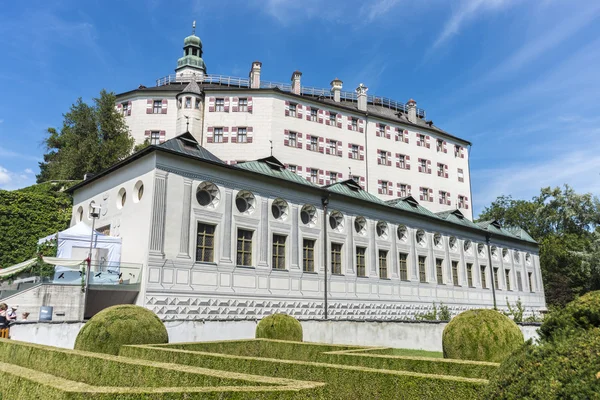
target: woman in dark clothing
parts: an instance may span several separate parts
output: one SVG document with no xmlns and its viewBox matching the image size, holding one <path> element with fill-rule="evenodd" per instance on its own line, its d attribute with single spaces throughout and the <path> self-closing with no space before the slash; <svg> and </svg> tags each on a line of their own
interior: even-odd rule
<svg viewBox="0 0 600 400">
<path fill-rule="evenodd" d="M 8 322 L 6 312 L 7 314 L 7 305 L 4 303 L 0 303 L 0 328 L 4 328 L 8 327 Z"/>
</svg>

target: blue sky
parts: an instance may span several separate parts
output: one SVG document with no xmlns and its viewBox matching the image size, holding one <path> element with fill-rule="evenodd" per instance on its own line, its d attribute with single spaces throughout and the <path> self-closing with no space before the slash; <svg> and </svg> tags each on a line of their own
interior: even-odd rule
<svg viewBox="0 0 600 400">
<path fill-rule="evenodd" d="M 303 85 L 327 88 L 334 76 L 344 80 L 344 90 L 353 90 L 361 82 L 369 87 L 369 93 L 405 101 L 413 97 L 437 125 L 454 134 L 472 141 L 471 166 L 475 215 L 500 194 L 529 199 L 543 186 L 569 184 L 581 192 L 600 192 L 600 2 L 588 0 L 555 1 L 549 0 L 383 0 L 361 1 L 350 0 L 174 1 L 34 1 L 3 4 L 0 18 L 0 188 L 12 189 L 33 184 L 44 149 L 42 143 L 47 127 L 61 127 L 62 115 L 79 96 L 88 102 L 103 88 L 119 93 L 143 84 L 152 86 L 157 78 L 172 73 L 181 51 L 183 38 L 190 33 L 192 20 L 197 20 L 197 33 L 204 42 L 204 57 L 209 73 L 247 77 L 252 60 L 263 61 L 263 80 L 288 82 L 293 70 L 303 71 Z"/>
</svg>

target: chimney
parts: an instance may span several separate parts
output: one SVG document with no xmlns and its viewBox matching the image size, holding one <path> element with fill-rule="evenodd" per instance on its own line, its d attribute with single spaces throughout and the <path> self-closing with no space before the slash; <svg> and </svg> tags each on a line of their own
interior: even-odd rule
<svg viewBox="0 0 600 400">
<path fill-rule="evenodd" d="M 294 71 L 292 75 L 291 82 L 292 89 L 291 90 L 293 94 L 301 95 L 301 79 L 302 73 L 298 71 Z"/>
<path fill-rule="evenodd" d="M 367 111 L 367 94 L 368 88 L 361 83 L 360 83 L 358 87 L 356 88 L 358 108 L 361 111 Z"/>
<path fill-rule="evenodd" d="M 334 101 L 338 103 L 340 102 L 340 98 L 342 86 L 343 82 L 336 77 L 330 84 L 331 86 L 331 93 L 332 91 Z"/>
<path fill-rule="evenodd" d="M 408 120 L 413 123 L 417 123 L 417 104 L 415 100 L 411 98 L 406 104 L 407 114 Z"/>
<path fill-rule="evenodd" d="M 252 63 L 252 67 L 249 75 L 250 81 L 250 88 L 255 89 L 261 88 L 260 87 L 260 74 L 262 63 L 259 61 L 255 61 Z"/>
</svg>

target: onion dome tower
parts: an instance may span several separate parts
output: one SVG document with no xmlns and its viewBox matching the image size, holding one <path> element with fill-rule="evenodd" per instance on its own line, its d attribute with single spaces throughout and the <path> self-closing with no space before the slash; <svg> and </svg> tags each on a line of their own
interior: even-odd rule
<svg viewBox="0 0 600 400">
<path fill-rule="evenodd" d="M 191 80 L 191 76 L 196 76 L 196 80 L 202 82 L 203 78 L 206 73 L 206 67 L 202 57 L 202 43 L 199 37 L 195 35 L 196 21 L 193 21 L 192 34 L 184 39 L 183 56 L 177 60 L 177 67 L 175 70 L 177 76 L 177 80 Z"/>
<path fill-rule="evenodd" d="M 176 134 L 179 135 L 189 131 L 200 143 L 202 143 L 202 118 L 204 105 L 203 102 L 204 97 L 202 91 L 196 81 L 196 75 L 190 75 L 190 83 L 176 96 L 177 106 L 177 119 Z"/>
</svg>

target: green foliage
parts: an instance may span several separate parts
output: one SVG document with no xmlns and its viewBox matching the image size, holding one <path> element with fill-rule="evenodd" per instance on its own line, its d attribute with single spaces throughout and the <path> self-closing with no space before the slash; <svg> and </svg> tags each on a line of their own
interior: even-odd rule
<svg viewBox="0 0 600 400">
<path fill-rule="evenodd" d="M 116 355 L 122 345 L 131 344 L 149 344 L 168 343 L 168 333 L 162 321 L 151 311 L 143 307 L 132 305 L 116 305 L 103 310 L 90 319 L 79 332 L 75 344 L 75 349 Z"/>
<path fill-rule="evenodd" d="M 594 328 L 587 331 L 581 331 L 577 334 L 534 346 L 531 341 L 510 356 L 500 367 L 497 374 L 493 376 L 483 398 L 496 400 L 509 399 L 543 399 L 547 400 L 578 399 L 598 399 L 600 391 L 600 328 Z"/>
<path fill-rule="evenodd" d="M 507 299 L 507 304 L 508 312 L 504 312 L 502 313 L 508 317 L 511 317 L 514 322 L 518 323 L 523 322 L 523 316 L 525 309 L 522 303 L 520 298 L 518 298 L 517 303 L 516 301 L 515 307 L 512 307 L 507 296 L 506 301 Z"/>
<path fill-rule="evenodd" d="M 19 263 L 36 256 L 37 244 L 38 239 L 68 228 L 71 217 L 72 199 L 64 190 L 66 184 L 62 182 L 48 182 L 18 190 L 10 191 L 0 190 L 0 251 L 0 267 L 6 267 Z"/>
<path fill-rule="evenodd" d="M 477 399 L 487 380 L 437 374 L 433 371 L 455 372 L 452 368 L 464 368 L 462 372 L 474 365 L 490 364 L 432 359 L 419 359 L 389 356 L 351 355 L 357 349 L 351 349 L 348 355 L 322 353 L 333 350 L 347 349 L 351 347 L 277 341 L 260 339 L 262 340 L 225 342 L 178 344 L 162 346 L 122 346 L 120 354 L 128 357 L 221 370 L 326 383 L 322 398 L 331 399 L 394 399 L 398 398 L 415 399 L 437 399 L 441 398 L 464 399 Z M 424 368 L 427 373 L 415 373 L 410 368 Z M 496 369 L 497 363 L 486 367 Z"/>
<path fill-rule="evenodd" d="M 523 335 L 519 328 L 512 320 L 495 310 L 483 309 L 466 311 L 453 318 L 443 331 L 442 342 L 444 357 L 452 359 L 474 360 L 496 362 L 501 362 L 512 352 L 524 343 Z"/>
<path fill-rule="evenodd" d="M 80 97 L 64 116 L 63 125 L 59 132 L 54 128 L 48 128 L 48 135 L 44 141 L 47 152 L 44 156 L 44 161 L 40 163 L 40 174 L 36 176 L 38 182 L 53 180 L 81 179 L 84 173 L 98 173 L 128 156 L 133 148 L 134 140 L 130 135 L 123 116 L 115 108 L 116 99 L 114 94 L 101 90 L 99 98 L 94 98 L 92 106 L 84 103 Z"/>
<path fill-rule="evenodd" d="M 480 214 L 478 220 L 497 220 L 504 226 L 519 226 L 526 230 L 540 245 L 540 259 L 546 299 L 549 305 L 563 306 L 577 296 L 587 292 L 600 289 L 600 233 L 595 231 L 600 225 L 600 201 L 591 194 L 578 194 L 566 184 L 563 188 L 542 188 L 539 195 L 534 197 L 530 201 L 513 199 L 509 196 L 500 196 Z"/>
<path fill-rule="evenodd" d="M 288 315 L 276 313 L 262 319 L 257 326 L 256 331 L 256 338 L 278 339 L 281 340 L 297 341 L 301 342 L 303 339 L 303 333 L 301 324 L 294 318 Z"/>
<path fill-rule="evenodd" d="M 576 331 L 587 330 L 600 327 L 600 291 L 595 291 L 586 294 L 569 303 L 566 307 L 554 309 L 545 319 L 539 330 L 541 340 L 549 341 L 557 337 L 568 336 L 576 333 Z"/>
<path fill-rule="evenodd" d="M 415 320 L 420 321 L 449 321 L 452 316 L 450 311 L 448 307 L 441 302 L 439 306 L 439 313 L 435 301 L 433 304 L 432 310 L 428 312 L 422 313 L 415 315 Z"/>
<path fill-rule="evenodd" d="M 149 146 L 150 146 L 150 141 L 149 139 L 145 139 L 143 143 L 140 143 L 134 146 L 133 151 L 133 153 L 136 153 L 140 151 Z"/>
</svg>

